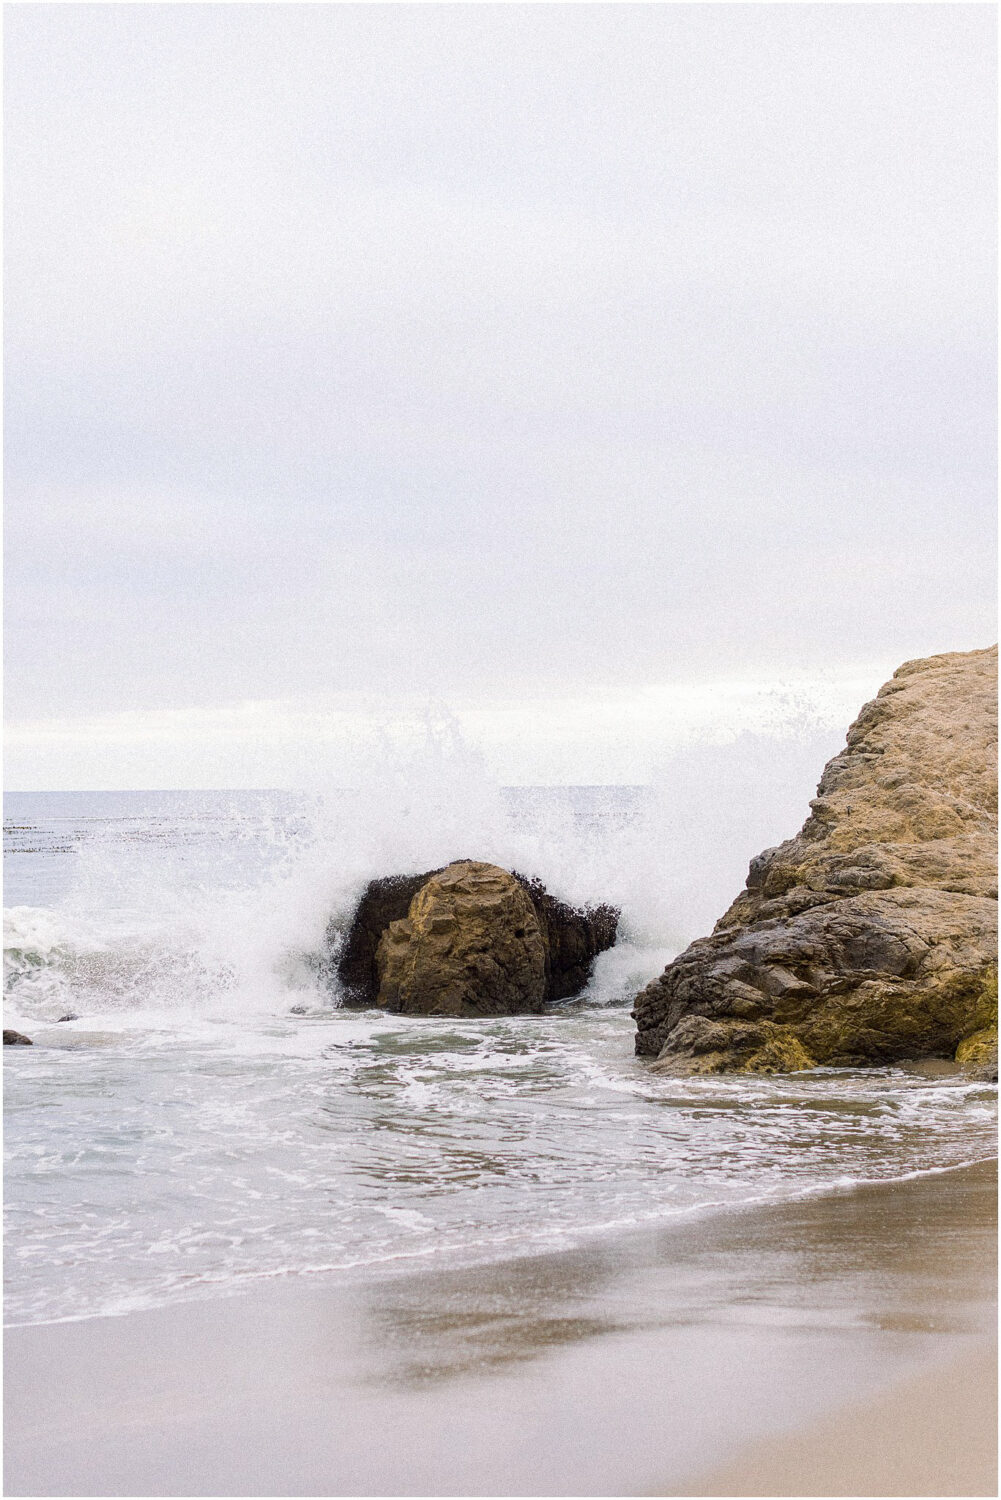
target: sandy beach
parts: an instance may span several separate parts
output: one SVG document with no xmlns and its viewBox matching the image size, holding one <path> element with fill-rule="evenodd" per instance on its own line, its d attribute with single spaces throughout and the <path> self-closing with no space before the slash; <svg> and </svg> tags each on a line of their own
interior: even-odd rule
<svg viewBox="0 0 1001 1500">
<path fill-rule="evenodd" d="M 468 1268 L 411 1271 L 356 1285 L 322 1278 L 254 1285 L 238 1295 L 106 1318 L 9 1329 L 6 1338 L 6 1492 L 11 1495 L 276 1495 L 991 1494 L 996 1489 L 988 1344 L 995 1327 L 996 1168 L 984 1164 L 895 1183 L 813 1195 L 795 1203 L 760 1205 L 594 1242 L 577 1250 Z"/>
<path fill-rule="evenodd" d="M 997 1341 L 987 1340 L 982 1350 L 974 1351 L 847 1408 L 787 1436 L 751 1445 L 733 1460 L 696 1479 L 687 1489 L 694 1496 L 876 1495 L 881 1496 L 988 1496 L 997 1494 Z"/>
</svg>

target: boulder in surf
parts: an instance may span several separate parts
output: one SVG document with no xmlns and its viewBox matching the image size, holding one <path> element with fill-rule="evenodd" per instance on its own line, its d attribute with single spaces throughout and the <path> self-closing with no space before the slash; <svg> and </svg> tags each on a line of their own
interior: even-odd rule
<svg viewBox="0 0 1001 1500">
<path fill-rule="evenodd" d="M 384 877 L 368 883 L 345 938 L 331 928 L 327 940 L 340 950 L 335 965 L 343 1000 L 350 1005 L 376 1005 L 407 1014 L 491 1015 L 538 1011 L 546 1002 L 574 997 L 587 985 L 596 955 L 614 944 L 619 912 L 607 905 L 574 909 L 551 895 L 540 883 L 484 862 L 462 860 L 439 870 L 416 875 Z"/>
</svg>

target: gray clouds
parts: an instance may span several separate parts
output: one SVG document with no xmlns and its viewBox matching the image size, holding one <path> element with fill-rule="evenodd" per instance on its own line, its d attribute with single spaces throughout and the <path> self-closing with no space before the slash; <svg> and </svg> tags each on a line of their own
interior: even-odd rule
<svg viewBox="0 0 1001 1500">
<path fill-rule="evenodd" d="M 9 705 L 14 716 L 192 706 L 363 690 L 492 696 L 810 669 L 984 644 L 993 634 L 994 355 L 994 11 L 980 6 L 68 6 L 11 8 L 7 25 Z"/>
</svg>

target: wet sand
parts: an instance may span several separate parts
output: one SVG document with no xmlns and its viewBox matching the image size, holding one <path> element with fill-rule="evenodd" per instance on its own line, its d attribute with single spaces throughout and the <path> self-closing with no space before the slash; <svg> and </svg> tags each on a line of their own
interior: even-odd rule
<svg viewBox="0 0 1001 1500">
<path fill-rule="evenodd" d="M 995 1496 L 998 1488 L 997 1434 L 997 1342 L 989 1339 L 981 1353 L 968 1354 L 832 1416 L 789 1436 L 753 1444 L 730 1463 L 698 1477 L 685 1491 L 694 1496 Z"/>
<path fill-rule="evenodd" d="M 984 1348 L 996 1319 L 996 1171 L 993 1165 L 724 1213 L 596 1241 L 578 1250 L 458 1270 L 424 1268 L 357 1284 L 325 1278 L 254 1286 L 238 1295 L 116 1317 L 9 1330 L 6 1337 L 6 1493 L 10 1495 L 313 1495 L 970 1494 L 971 1460 L 989 1468 L 994 1430 L 969 1393 L 982 1389 Z M 903 1459 L 919 1456 L 933 1488 L 893 1488 L 885 1457 L 895 1443 Z M 759 1486 L 786 1475 L 795 1489 Z M 830 1467 L 851 1450 L 851 1471 Z"/>
</svg>

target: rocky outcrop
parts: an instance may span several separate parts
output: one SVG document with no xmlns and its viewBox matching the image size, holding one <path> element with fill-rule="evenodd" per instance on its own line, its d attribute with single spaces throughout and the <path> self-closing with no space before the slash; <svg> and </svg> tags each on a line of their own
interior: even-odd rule
<svg viewBox="0 0 1001 1500">
<path fill-rule="evenodd" d="M 997 1021 L 997 650 L 993 649 L 908 661 L 863 709 L 848 732 L 846 748 L 826 766 L 809 817 L 797 837 L 752 859 L 745 888 L 709 936 L 696 941 L 636 998 L 637 1053 L 658 1058 L 658 1069 L 681 1073 L 790 1071 L 815 1066 L 880 1064 L 927 1056 L 952 1056 L 984 1077 L 992 1071 L 990 1029 Z"/>
<path fill-rule="evenodd" d="M 3 1046 L 12 1045 L 29 1046 L 33 1044 L 30 1038 L 12 1029 L 3 1029 Z"/>
<path fill-rule="evenodd" d="M 573 997 L 586 986 L 596 955 L 614 944 L 619 913 L 608 905 L 575 910 L 549 894 L 540 883 L 482 862 L 457 861 L 442 870 L 411 876 L 391 876 L 368 883 L 334 965 L 346 1005 L 378 1005 L 408 1013 L 482 1015 L 538 1011 L 545 1002 Z M 341 936 L 331 928 L 327 939 L 334 950 Z"/>
</svg>

